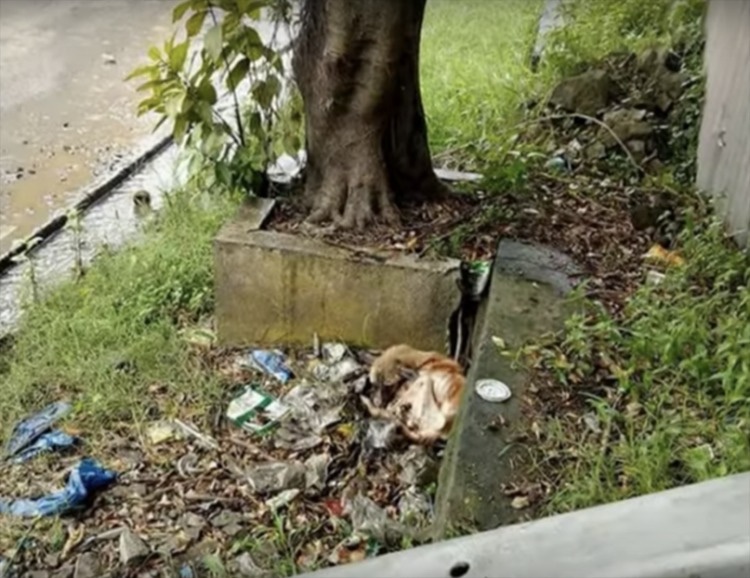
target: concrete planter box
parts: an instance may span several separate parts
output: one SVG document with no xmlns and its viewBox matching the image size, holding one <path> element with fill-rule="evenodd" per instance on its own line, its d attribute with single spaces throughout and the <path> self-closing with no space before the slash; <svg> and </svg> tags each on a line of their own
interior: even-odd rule
<svg viewBox="0 0 750 578">
<path fill-rule="evenodd" d="M 273 204 L 257 199 L 253 206 L 246 207 L 220 231 L 215 240 L 216 315 L 219 340 L 230 347 L 260 344 L 308 345 L 316 332 L 322 340 L 339 340 L 357 346 L 380 348 L 403 342 L 422 349 L 446 351 L 449 320 L 460 304 L 460 261 L 426 261 L 407 256 L 354 252 L 314 240 L 260 229 Z"/>
</svg>

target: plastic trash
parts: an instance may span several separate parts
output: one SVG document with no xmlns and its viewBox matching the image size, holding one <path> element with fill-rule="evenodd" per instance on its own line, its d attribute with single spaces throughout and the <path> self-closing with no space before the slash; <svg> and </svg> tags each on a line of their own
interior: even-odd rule
<svg viewBox="0 0 750 578">
<path fill-rule="evenodd" d="M 347 381 L 362 372 L 362 367 L 358 362 L 351 358 L 346 357 L 329 367 L 329 378 L 331 382 L 339 383 Z"/>
<path fill-rule="evenodd" d="M 253 385 L 246 388 L 240 395 L 231 401 L 225 414 L 235 425 L 256 434 L 263 434 L 275 427 L 278 423 L 289 411 L 289 407 Z"/>
<path fill-rule="evenodd" d="M 283 399 L 283 403 L 291 409 L 293 419 L 300 429 L 320 434 L 328 428 L 341 420 L 341 409 L 342 393 L 324 385 L 313 387 L 305 383 L 300 383 L 287 393 Z"/>
<path fill-rule="evenodd" d="M 563 173 L 568 173 L 572 171 L 572 167 L 570 161 L 565 157 L 561 155 L 557 155 L 545 161 L 544 168 L 548 169 L 554 172 Z"/>
<path fill-rule="evenodd" d="M 405 524 L 418 526 L 425 525 L 429 521 L 432 516 L 433 509 L 429 497 L 425 494 L 419 491 L 414 487 L 409 487 L 404 493 L 398 502 L 399 518 Z"/>
<path fill-rule="evenodd" d="M 324 343 L 322 346 L 322 354 L 325 361 L 330 364 L 336 363 L 344 359 L 348 352 L 348 348 L 345 344 L 339 343 Z"/>
<path fill-rule="evenodd" d="M 287 462 L 268 462 L 255 465 L 246 471 L 245 475 L 253 491 L 259 494 L 268 494 L 275 493 L 290 489 L 299 489 L 304 487 L 305 481 L 306 469 L 302 463 L 294 461 L 288 463 Z"/>
<path fill-rule="evenodd" d="M 313 455 L 303 463 L 306 469 L 305 478 L 305 485 L 307 489 L 315 489 L 324 490 L 328 473 L 328 467 L 332 458 L 326 453 Z"/>
<path fill-rule="evenodd" d="M 388 517 L 387 512 L 366 496 L 358 495 L 346 502 L 344 508 L 344 514 L 350 517 L 354 533 L 373 538 L 382 544 L 392 543 L 402 537 L 405 529 L 398 523 Z"/>
<path fill-rule="evenodd" d="M 59 430 L 55 430 L 44 433 L 30 445 L 15 455 L 10 461 L 17 464 L 27 461 L 42 453 L 71 447 L 77 443 L 77 438 Z"/>
<path fill-rule="evenodd" d="M 287 383 L 293 376 L 293 372 L 285 363 L 284 356 L 282 352 L 275 350 L 253 350 L 250 354 L 250 359 L 253 365 L 262 371 L 274 377 L 283 384 Z"/>
<path fill-rule="evenodd" d="M 66 486 L 62 489 L 37 499 L 16 499 L 0 498 L 0 514 L 22 517 L 32 517 L 56 515 L 61 515 L 84 505 L 92 498 L 94 494 L 115 482 L 118 474 L 103 467 L 96 461 L 90 458 L 84 458 L 69 473 Z"/>
<path fill-rule="evenodd" d="M 365 438 L 365 448 L 370 450 L 385 449 L 389 447 L 396 440 L 398 433 L 397 425 L 393 422 L 382 420 L 371 420 Z"/>
<path fill-rule="evenodd" d="M 281 492 L 277 495 L 265 501 L 266 506 L 270 508 L 271 510 L 276 511 L 286 506 L 294 500 L 301 492 L 301 490 L 293 488 Z"/>
<path fill-rule="evenodd" d="M 492 267 L 492 261 L 473 261 L 462 266 L 462 272 L 464 288 L 464 292 L 473 299 L 477 299 L 481 298 L 489 284 Z"/>
<path fill-rule="evenodd" d="M 71 408 L 67 402 L 56 402 L 49 405 L 41 411 L 21 421 L 14 427 L 6 447 L 6 456 L 12 457 L 31 444 L 44 433 L 51 429 L 55 422 L 56 422 L 67 414 Z"/>
</svg>

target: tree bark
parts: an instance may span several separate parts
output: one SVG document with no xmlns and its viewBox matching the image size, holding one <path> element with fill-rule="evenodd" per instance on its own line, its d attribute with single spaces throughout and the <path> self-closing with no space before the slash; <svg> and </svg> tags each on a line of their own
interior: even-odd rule
<svg viewBox="0 0 750 578">
<path fill-rule="evenodd" d="M 419 42 L 426 0 L 305 0 L 302 27 L 295 50 L 293 68 L 303 98 L 305 111 L 307 164 L 305 194 L 311 208 L 310 221 L 315 222 L 332 221 L 340 226 L 361 228 L 375 221 L 398 222 L 397 202 L 413 199 L 424 200 L 436 197 L 446 190 L 433 172 L 419 85 Z"/>
</svg>

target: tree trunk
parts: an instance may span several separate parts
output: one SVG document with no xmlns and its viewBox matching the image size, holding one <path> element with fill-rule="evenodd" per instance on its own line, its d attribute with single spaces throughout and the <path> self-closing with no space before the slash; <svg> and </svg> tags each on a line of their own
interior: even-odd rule
<svg viewBox="0 0 750 578">
<path fill-rule="evenodd" d="M 305 0 L 302 28 L 294 54 L 293 67 L 305 106 L 307 163 L 305 194 L 311 206 L 310 221 L 315 222 L 332 221 L 340 226 L 361 228 L 374 221 L 398 222 L 396 202 L 411 199 L 426 200 L 440 195 L 445 189 L 433 172 L 419 85 L 419 41 L 426 0 Z"/>
</svg>

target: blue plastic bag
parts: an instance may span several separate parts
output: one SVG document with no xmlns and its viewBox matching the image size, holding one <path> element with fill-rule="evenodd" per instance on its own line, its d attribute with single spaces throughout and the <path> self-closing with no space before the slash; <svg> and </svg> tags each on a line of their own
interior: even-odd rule
<svg viewBox="0 0 750 578">
<path fill-rule="evenodd" d="M 44 433 L 51 429 L 52 425 L 68 413 L 72 407 L 66 402 L 54 402 L 40 412 L 21 421 L 14 428 L 6 447 L 6 456 L 12 457 L 31 444 Z"/>
<path fill-rule="evenodd" d="M 118 474 L 103 467 L 96 461 L 90 458 L 84 458 L 70 473 L 67 480 L 66 486 L 62 489 L 37 499 L 16 499 L 0 498 L 0 514 L 10 515 L 20 517 L 33 517 L 65 514 L 71 510 L 83 506 L 92 498 L 94 494 L 115 482 Z"/>
<path fill-rule="evenodd" d="M 10 461 L 17 464 L 27 461 L 40 454 L 45 452 L 72 447 L 77 443 L 77 439 L 64 432 L 56 430 L 44 433 L 39 437 L 30 445 L 15 455 Z"/>
<path fill-rule="evenodd" d="M 261 370 L 273 376 L 284 385 L 293 375 L 292 371 L 285 365 L 283 354 L 277 351 L 263 350 L 253 350 L 250 354 L 251 361 Z"/>
</svg>

